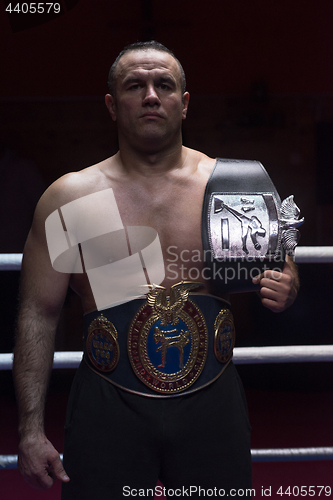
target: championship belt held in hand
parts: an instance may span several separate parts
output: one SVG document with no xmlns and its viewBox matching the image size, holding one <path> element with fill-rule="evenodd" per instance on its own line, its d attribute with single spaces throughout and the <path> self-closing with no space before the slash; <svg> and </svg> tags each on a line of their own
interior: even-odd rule
<svg viewBox="0 0 333 500">
<path fill-rule="evenodd" d="M 217 293 L 243 292 L 258 289 L 258 285 L 251 283 L 253 278 L 268 269 L 282 271 L 286 254 L 293 256 L 300 234 L 297 228 L 302 224 L 304 219 L 299 219 L 300 212 L 291 195 L 282 202 L 274 185 L 262 164 L 256 161 L 218 159 L 207 184 L 204 198 L 202 218 L 202 236 L 205 262 L 211 269 L 211 291 Z"/>
</svg>

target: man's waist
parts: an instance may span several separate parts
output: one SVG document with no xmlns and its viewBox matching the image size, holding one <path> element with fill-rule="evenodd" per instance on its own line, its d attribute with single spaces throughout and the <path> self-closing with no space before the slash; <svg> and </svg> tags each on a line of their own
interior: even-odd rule
<svg viewBox="0 0 333 500">
<path fill-rule="evenodd" d="M 228 302 L 209 295 L 197 294 L 185 295 L 187 284 L 181 283 L 172 287 L 171 300 L 159 292 L 162 287 L 158 287 L 144 299 L 138 299 L 107 309 L 90 313 L 85 316 L 84 359 L 90 368 L 113 384 L 128 391 L 150 397 L 167 397 L 187 394 L 206 386 L 219 377 L 231 358 L 235 339 L 234 325 Z"/>
</svg>

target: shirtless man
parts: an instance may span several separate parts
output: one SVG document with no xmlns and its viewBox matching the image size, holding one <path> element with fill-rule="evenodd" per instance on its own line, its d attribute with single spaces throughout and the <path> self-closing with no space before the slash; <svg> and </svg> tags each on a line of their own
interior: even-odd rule
<svg viewBox="0 0 333 500">
<path fill-rule="evenodd" d="M 174 251 L 202 251 L 201 232 L 202 202 L 207 181 L 216 161 L 201 153 L 182 146 L 181 125 L 187 114 L 189 99 L 179 61 L 166 49 L 155 43 L 133 46 L 122 55 L 117 62 L 110 94 L 106 95 L 105 102 L 112 119 L 118 123 L 119 152 L 107 160 L 78 172 L 65 175 L 49 187 L 38 204 L 33 223 L 25 248 L 22 269 L 21 303 L 14 363 L 14 372 L 20 419 L 19 469 L 28 483 L 38 489 L 49 489 L 56 478 L 63 481 L 63 499 L 122 498 L 129 488 L 154 487 L 159 477 L 167 488 L 179 488 L 195 484 L 208 487 L 250 487 L 249 425 L 242 395 L 231 410 L 232 393 L 241 391 L 231 363 L 218 381 L 192 395 L 169 398 L 147 397 L 122 391 L 85 366 L 72 396 L 68 417 L 63 467 L 58 454 L 45 435 L 43 421 L 44 405 L 53 356 L 55 332 L 68 285 L 81 297 L 85 315 L 98 310 L 86 273 L 57 272 L 51 265 L 45 233 L 45 222 L 52 213 L 74 200 L 112 188 L 123 225 L 151 227 L 157 231 L 164 256 L 171 245 Z M 258 278 L 262 303 L 276 313 L 292 305 L 297 293 L 297 274 L 291 261 L 287 261 L 280 276 L 268 271 Z M 76 422 L 81 413 L 76 394 L 84 390 L 87 394 L 81 419 L 89 421 L 86 427 Z M 161 285 L 168 290 L 178 281 L 166 273 Z M 161 429 L 157 429 L 162 418 L 164 433 L 167 425 L 171 426 L 162 443 Z M 204 262 L 193 262 L 200 272 Z M 200 290 L 201 295 L 209 290 L 206 284 Z M 187 424 L 195 426 L 189 431 Z M 172 436 L 177 442 L 171 445 Z"/>
</svg>

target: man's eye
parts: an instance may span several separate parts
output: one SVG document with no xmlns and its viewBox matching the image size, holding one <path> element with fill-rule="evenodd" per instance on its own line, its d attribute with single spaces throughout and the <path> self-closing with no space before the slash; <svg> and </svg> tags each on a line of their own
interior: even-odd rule
<svg viewBox="0 0 333 500">
<path fill-rule="evenodd" d="M 139 88 L 139 84 L 133 84 L 127 89 L 130 90 L 137 90 Z"/>
</svg>

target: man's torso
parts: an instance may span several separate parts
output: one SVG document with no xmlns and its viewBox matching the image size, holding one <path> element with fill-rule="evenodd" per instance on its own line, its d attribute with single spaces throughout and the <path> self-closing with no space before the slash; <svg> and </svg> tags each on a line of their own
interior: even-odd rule
<svg viewBox="0 0 333 500">
<path fill-rule="evenodd" d="M 113 157 L 73 175 L 80 176 L 78 180 L 80 187 L 75 194 L 75 198 L 112 188 L 121 219 L 124 227 L 133 226 L 143 226 L 150 227 L 156 230 L 161 244 L 163 254 L 165 270 L 165 277 L 162 283 L 157 283 L 169 289 L 173 284 L 183 280 L 196 281 L 201 281 L 204 285 L 197 290 L 201 293 L 208 292 L 207 284 L 203 278 L 202 270 L 205 266 L 202 253 L 201 224 L 202 206 L 206 184 L 216 161 L 196 151 L 189 150 L 185 162 L 181 169 L 176 169 L 170 172 L 153 175 L 145 178 L 138 176 L 132 176 L 120 171 L 117 167 L 117 159 Z M 85 313 L 94 310 L 96 306 L 86 275 L 78 274 L 72 274 L 70 286 L 80 295 Z M 115 282 L 109 286 L 118 286 Z"/>
</svg>

